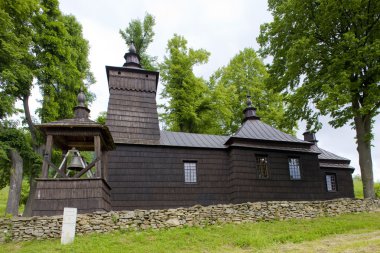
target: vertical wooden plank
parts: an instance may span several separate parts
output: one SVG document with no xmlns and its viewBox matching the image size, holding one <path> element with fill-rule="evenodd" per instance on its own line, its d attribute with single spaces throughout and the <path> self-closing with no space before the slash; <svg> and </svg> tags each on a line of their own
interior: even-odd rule
<svg viewBox="0 0 380 253">
<path fill-rule="evenodd" d="M 94 136 L 94 146 L 96 157 L 100 157 L 102 159 L 101 145 L 100 136 Z M 101 165 L 102 167 L 102 161 L 100 160 L 95 164 L 96 170 L 96 177 L 102 178 L 102 170 Z"/>
<path fill-rule="evenodd" d="M 102 154 L 102 163 L 103 167 L 102 171 L 103 173 L 103 177 L 106 181 L 108 177 L 108 155 L 107 151 L 103 151 Z"/>
<path fill-rule="evenodd" d="M 47 161 L 50 161 L 51 159 L 51 154 L 53 141 L 53 137 L 52 135 L 48 135 L 47 137 L 45 150 L 44 159 L 42 167 L 42 178 L 48 178 L 48 170 L 49 166 Z"/>
</svg>

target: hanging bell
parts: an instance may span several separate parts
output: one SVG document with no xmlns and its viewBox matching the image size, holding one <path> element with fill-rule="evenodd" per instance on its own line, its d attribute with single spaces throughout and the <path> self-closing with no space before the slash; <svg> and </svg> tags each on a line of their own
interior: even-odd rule
<svg viewBox="0 0 380 253">
<path fill-rule="evenodd" d="M 83 169 L 84 167 L 84 163 L 81 156 L 80 157 L 79 151 L 75 150 L 74 152 L 73 150 L 73 155 L 70 163 L 68 167 L 67 166 L 67 170 L 72 170 L 79 171 Z"/>
</svg>

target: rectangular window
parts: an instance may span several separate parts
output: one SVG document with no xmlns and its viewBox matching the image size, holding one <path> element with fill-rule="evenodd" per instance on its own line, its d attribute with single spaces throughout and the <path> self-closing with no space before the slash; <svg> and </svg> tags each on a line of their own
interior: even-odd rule
<svg viewBox="0 0 380 253">
<path fill-rule="evenodd" d="M 197 182 L 197 178 L 196 167 L 197 163 L 195 162 L 184 162 L 184 171 L 185 183 L 195 183 Z"/>
<path fill-rule="evenodd" d="M 258 155 L 256 157 L 256 163 L 258 174 L 258 178 L 263 179 L 268 179 L 269 177 L 269 171 L 267 157 L 268 156 Z"/>
<path fill-rule="evenodd" d="M 300 165 L 299 158 L 289 158 L 288 161 L 289 167 L 290 179 L 293 180 L 300 180 L 301 178 L 300 169 Z"/>
<path fill-rule="evenodd" d="M 330 192 L 335 192 L 337 191 L 337 187 L 336 176 L 335 174 L 326 174 L 326 181 L 327 191 Z"/>
</svg>

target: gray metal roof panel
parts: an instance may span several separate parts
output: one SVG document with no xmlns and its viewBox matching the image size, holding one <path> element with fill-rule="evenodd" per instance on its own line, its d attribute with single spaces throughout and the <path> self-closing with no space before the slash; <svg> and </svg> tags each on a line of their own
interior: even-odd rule
<svg viewBox="0 0 380 253">
<path fill-rule="evenodd" d="M 195 147 L 208 148 L 225 148 L 224 143 L 228 140 L 229 136 L 225 136 L 211 135 L 202 134 L 186 133 L 180 132 L 160 131 L 160 145 L 171 146 Z"/>
<path fill-rule="evenodd" d="M 242 126 L 232 137 L 252 139 L 261 140 L 272 141 L 287 142 L 304 143 L 308 143 L 308 142 L 298 139 L 295 137 L 285 133 L 259 120 L 255 119 L 251 119 L 244 122 Z"/>
<path fill-rule="evenodd" d="M 346 158 L 342 157 L 330 152 L 325 150 L 321 148 L 316 145 L 314 145 L 310 148 L 316 152 L 320 153 L 318 157 L 321 160 L 334 160 L 341 161 L 350 162 L 350 160 Z"/>
<path fill-rule="evenodd" d="M 347 164 L 343 164 L 339 163 L 338 164 L 334 163 L 320 163 L 320 167 L 323 168 L 335 168 L 350 169 L 355 169 L 355 168 Z"/>
</svg>

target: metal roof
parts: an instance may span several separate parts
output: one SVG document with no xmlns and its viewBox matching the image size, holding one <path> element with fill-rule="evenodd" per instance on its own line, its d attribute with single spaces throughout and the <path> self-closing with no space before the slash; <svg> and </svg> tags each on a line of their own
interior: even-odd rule
<svg viewBox="0 0 380 253">
<path fill-rule="evenodd" d="M 320 167 L 323 168 L 333 168 L 350 169 L 354 170 L 355 168 L 349 165 L 350 164 L 334 163 L 320 163 Z"/>
<path fill-rule="evenodd" d="M 309 142 L 304 141 L 283 132 L 257 119 L 251 119 L 244 122 L 242 126 L 232 137 L 243 138 L 257 140 L 259 140 L 285 142 L 302 143 L 309 144 Z"/>
<path fill-rule="evenodd" d="M 225 148 L 227 147 L 223 144 L 228 140 L 229 136 L 210 135 L 204 134 L 199 134 L 179 132 L 160 131 L 160 145 L 171 146 L 193 147 L 206 148 Z"/>
<path fill-rule="evenodd" d="M 350 162 L 350 160 L 346 158 L 342 157 L 330 152 L 325 150 L 321 148 L 316 145 L 314 145 L 310 148 L 314 151 L 320 153 L 318 157 L 321 160 L 329 160 L 344 161 L 348 163 Z"/>
</svg>

